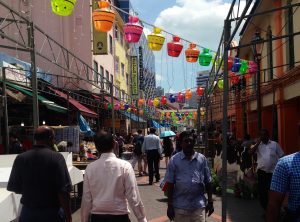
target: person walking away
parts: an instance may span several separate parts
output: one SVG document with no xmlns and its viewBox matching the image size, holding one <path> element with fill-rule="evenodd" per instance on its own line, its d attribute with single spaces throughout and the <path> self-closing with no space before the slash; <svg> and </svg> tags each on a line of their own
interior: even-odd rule
<svg viewBox="0 0 300 222">
<path fill-rule="evenodd" d="M 15 134 L 10 134 L 9 137 L 9 154 L 19 154 L 23 152 L 22 144 L 20 142 Z"/>
<path fill-rule="evenodd" d="M 255 145 L 249 150 L 250 154 L 257 153 L 257 168 L 258 184 L 258 188 L 259 200 L 262 207 L 265 211 L 267 210 L 268 200 L 268 194 L 270 187 L 272 176 L 274 170 L 278 159 L 284 155 L 283 151 L 278 143 L 269 139 L 269 133 L 267 129 L 261 129 L 260 133 L 260 137 L 257 141 Z"/>
<path fill-rule="evenodd" d="M 173 142 L 170 137 L 167 137 L 163 138 L 163 152 L 164 154 L 166 167 L 167 167 L 169 160 L 171 156 L 174 151 L 173 144 Z"/>
<path fill-rule="evenodd" d="M 134 170 L 136 163 L 138 163 L 138 168 L 139 176 L 142 176 L 143 174 L 142 161 L 143 157 L 142 149 L 142 145 L 144 141 L 144 136 L 142 134 L 142 130 L 139 129 L 137 132 L 138 132 L 138 135 L 135 135 L 134 139 L 133 140 L 133 147 L 134 145 L 133 153 L 133 157 L 132 166 Z"/>
<path fill-rule="evenodd" d="M 300 151 L 281 158 L 278 162 L 273 173 L 269 195 L 268 209 L 267 214 L 267 222 L 279 222 L 281 207 L 286 195 L 288 194 L 288 205 L 286 211 L 287 211 L 285 216 L 284 221 L 295 222 L 300 222 L 300 186 L 299 188 L 300 180 Z M 298 134 L 300 138 L 300 122 L 298 125 Z"/>
<path fill-rule="evenodd" d="M 113 152 L 113 148 L 114 144 L 113 137 L 110 133 L 103 131 L 94 137 L 96 149 L 101 153 L 100 158 L 87 166 L 85 173 L 83 189 L 83 193 L 81 207 L 81 222 L 130 222 L 128 214 L 130 213 L 128 204 L 128 202 L 136 217 L 138 222 L 147 222 L 144 207 L 140 197 L 134 172 L 130 163 L 124 160 L 118 159 Z"/>
<path fill-rule="evenodd" d="M 124 138 L 119 134 L 121 133 L 116 133 L 116 141 L 118 142 L 119 150 L 119 155 L 118 155 L 120 159 L 122 157 L 124 142 L 125 141 Z"/>
<path fill-rule="evenodd" d="M 209 217 L 214 211 L 212 196 L 212 190 L 211 183 L 212 179 L 208 162 L 205 156 L 199 153 L 194 151 L 195 139 L 190 131 L 183 131 L 180 135 L 181 146 L 183 150 L 172 156 L 168 166 L 165 179 L 168 184 L 167 194 L 168 198 L 168 202 L 167 215 L 170 220 L 174 220 L 176 222 L 204 222 L 207 212 Z M 207 193 L 207 200 L 205 196 L 205 190 Z"/>
<path fill-rule="evenodd" d="M 150 128 L 150 130 L 149 135 L 145 136 L 142 148 L 142 153 L 146 153 L 147 157 L 149 176 L 149 185 L 152 185 L 153 183 L 154 172 L 153 169 L 155 170 L 155 174 L 156 182 L 160 182 L 159 166 L 159 162 L 161 157 L 162 151 L 161 143 L 159 138 L 156 134 L 155 136 L 156 129 L 154 128 Z"/>
<path fill-rule="evenodd" d="M 12 169 L 8 183 L 7 190 L 22 195 L 20 202 L 23 204 L 19 220 L 19 222 L 54 222 L 65 221 L 70 222 L 72 221 L 70 204 L 70 194 L 72 187 L 72 185 L 64 157 L 59 153 L 52 150 L 54 142 L 54 131 L 48 126 L 39 126 L 33 135 L 36 142 L 32 149 L 24 153 L 18 155 L 15 160 Z"/>
</svg>

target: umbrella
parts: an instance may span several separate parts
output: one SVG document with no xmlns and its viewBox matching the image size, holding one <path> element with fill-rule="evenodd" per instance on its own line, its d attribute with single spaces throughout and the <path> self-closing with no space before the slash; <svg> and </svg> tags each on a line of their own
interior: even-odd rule
<svg viewBox="0 0 300 222">
<path fill-rule="evenodd" d="M 160 138 L 169 137 L 174 137 L 177 135 L 172 131 L 165 131 L 160 134 Z"/>
</svg>

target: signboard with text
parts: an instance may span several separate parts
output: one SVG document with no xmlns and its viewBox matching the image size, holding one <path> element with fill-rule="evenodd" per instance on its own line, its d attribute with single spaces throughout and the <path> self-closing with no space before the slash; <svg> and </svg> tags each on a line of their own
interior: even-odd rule
<svg viewBox="0 0 300 222">
<path fill-rule="evenodd" d="M 131 89 L 132 89 L 131 91 L 133 96 L 138 96 L 138 90 L 139 92 L 138 85 L 138 60 L 137 56 L 132 56 L 131 59 L 131 74 L 132 72 L 131 80 L 132 84 Z"/>
</svg>

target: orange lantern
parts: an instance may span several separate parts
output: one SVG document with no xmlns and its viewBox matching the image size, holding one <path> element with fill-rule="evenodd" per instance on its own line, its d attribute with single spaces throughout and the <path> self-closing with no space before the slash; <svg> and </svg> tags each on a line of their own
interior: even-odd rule
<svg viewBox="0 0 300 222">
<path fill-rule="evenodd" d="M 145 103 L 144 99 L 139 99 L 138 102 L 139 106 L 140 106 L 144 105 L 144 101 Z"/>
<path fill-rule="evenodd" d="M 188 100 L 190 100 L 192 97 L 192 91 L 189 89 L 187 89 L 185 94 L 185 98 Z"/>
<path fill-rule="evenodd" d="M 139 111 L 139 115 L 143 115 L 144 114 L 144 110 L 142 109 L 140 110 Z"/>
<path fill-rule="evenodd" d="M 96 9 L 93 13 L 93 17 L 94 25 L 96 30 L 102 32 L 107 32 L 110 30 L 111 30 L 113 23 L 115 19 L 115 13 L 109 8 L 110 4 L 108 1 L 100 1 L 99 0 L 98 5 L 100 9 Z"/>
<path fill-rule="evenodd" d="M 153 102 L 153 106 L 157 107 L 158 106 L 160 102 L 158 98 L 154 98 Z"/>
<path fill-rule="evenodd" d="M 157 27 L 154 27 L 153 32 L 147 36 L 148 38 L 148 46 L 150 50 L 155 51 L 160 51 L 164 43 L 165 39 L 165 38 L 161 33 L 161 29 Z"/>
<path fill-rule="evenodd" d="M 203 88 L 199 86 L 198 85 L 196 92 L 198 96 L 202 96 L 204 92 L 204 88 Z"/>
<path fill-rule="evenodd" d="M 196 119 L 197 119 L 197 112 L 195 112 L 197 111 L 193 112 L 193 118 Z"/>
<path fill-rule="evenodd" d="M 193 63 L 198 61 L 198 57 L 200 53 L 200 51 L 201 50 L 197 49 L 196 44 L 192 43 L 188 46 L 190 47 L 186 50 L 185 49 L 186 61 L 189 62 Z"/>
</svg>

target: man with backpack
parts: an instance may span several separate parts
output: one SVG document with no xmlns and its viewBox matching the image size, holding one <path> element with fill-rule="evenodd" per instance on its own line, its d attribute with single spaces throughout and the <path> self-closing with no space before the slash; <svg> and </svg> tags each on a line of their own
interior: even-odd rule
<svg viewBox="0 0 300 222">
<path fill-rule="evenodd" d="M 143 171 L 142 166 L 143 153 L 142 152 L 142 146 L 144 141 L 144 137 L 140 128 L 137 132 L 138 132 L 138 135 L 135 135 L 134 139 L 133 140 L 134 149 L 133 150 L 133 157 L 132 166 L 134 170 L 136 163 L 138 163 L 138 168 L 139 176 L 142 176 Z"/>
</svg>

